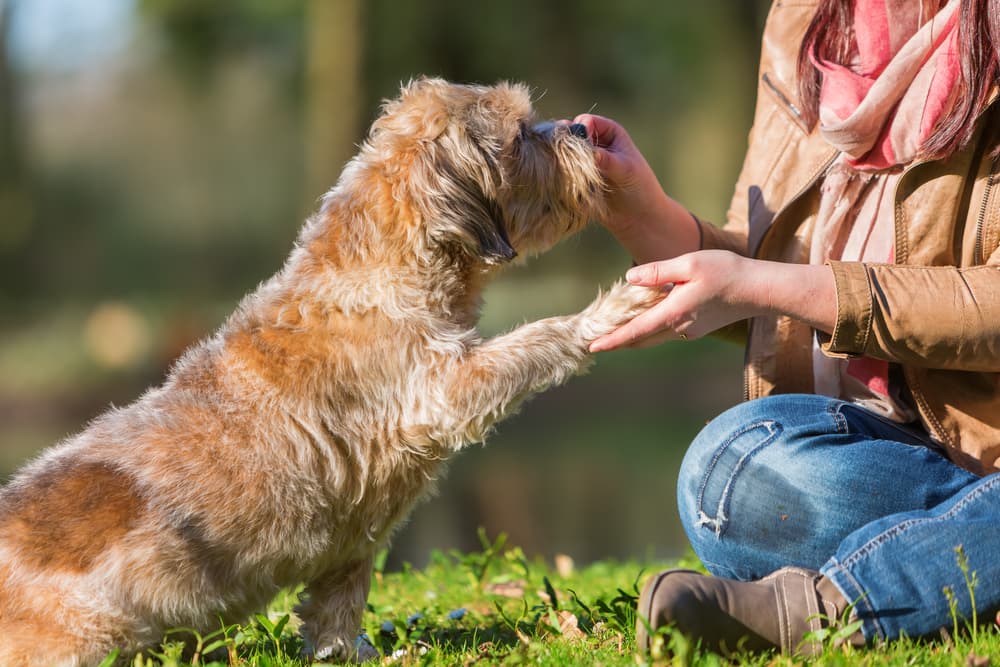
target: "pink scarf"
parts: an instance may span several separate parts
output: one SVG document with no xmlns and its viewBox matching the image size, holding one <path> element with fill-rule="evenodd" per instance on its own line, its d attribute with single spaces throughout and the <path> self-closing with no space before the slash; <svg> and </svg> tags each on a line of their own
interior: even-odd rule
<svg viewBox="0 0 1000 667">
<path fill-rule="evenodd" d="M 841 64 L 818 59 L 812 46 L 813 62 L 823 76 L 820 98 L 820 130 L 827 142 L 842 152 L 824 178 L 810 249 L 810 263 L 819 264 L 832 260 L 890 263 L 894 261 L 894 233 L 893 194 L 902 167 L 912 161 L 944 113 L 950 110 L 961 70 L 957 50 L 959 0 L 950 0 L 941 9 L 939 0 L 854 0 L 855 55 L 851 63 Z M 844 360 L 825 356 L 817 345 L 814 351 L 814 386 L 817 393 L 856 401 L 899 421 L 915 419 L 915 413 L 898 395 L 898 387 L 891 387 L 888 362 L 867 358 Z"/>
<path fill-rule="evenodd" d="M 939 0 L 854 0 L 854 26 L 856 41 L 855 62 L 843 64 L 817 59 L 813 46 L 813 62 L 823 76 L 820 100 L 821 131 L 828 142 L 848 155 L 851 166 L 866 172 L 908 163 L 934 129 L 942 114 L 950 109 L 955 85 L 960 75 L 960 65 L 957 51 L 959 0 L 950 0 L 938 11 Z"/>
</svg>

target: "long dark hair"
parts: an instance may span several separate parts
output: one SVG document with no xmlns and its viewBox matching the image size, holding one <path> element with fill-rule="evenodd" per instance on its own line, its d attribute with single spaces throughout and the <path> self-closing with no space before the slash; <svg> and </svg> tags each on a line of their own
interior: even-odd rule
<svg viewBox="0 0 1000 667">
<path fill-rule="evenodd" d="M 976 120 L 997 83 L 1000 70 L 1000 0 L 961 0 L 958 43 L 960 51 L 961 72 L 960 87 L 953 108 L 939 120 L 937 126 L 922 147 L 918 158 L 946 158 L 967 145 L 975 131 Z M 815 43 L 815 55 L 819 58 L 835 62 L 848 62 L 854 42 L 852 0 L 821 0 L 803 40 L 798 59 L 799 91 L 804 117 L 811 128 L 818 122 L 821 75 L 811 61 L 809 49 Z"/>
</svg>

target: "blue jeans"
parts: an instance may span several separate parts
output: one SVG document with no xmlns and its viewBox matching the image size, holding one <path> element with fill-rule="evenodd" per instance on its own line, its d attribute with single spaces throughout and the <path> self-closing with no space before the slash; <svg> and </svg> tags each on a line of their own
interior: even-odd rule
<svg viewBox="0 0 1000 667">
<path fill-rule="evenodd" d="M 853 602 L 868 640 L 926 635 L 953 624 L 945 588 L 951 588 L 961 616 L 971 618 L 970 596 L 957 560 L 956 547 L 961 546 L 979 582 L 974 591 L 980 618 L 1000 608 L 1000 473 L 981 478 L 953 465 L 927 437 L 850 403 L 813 395 L 780 395 L 740 404 L 710 422 L 693 442 L 681 467 L 677 493 L 681 519 L 695 552 L 712 574 L 742 580 L 758 579 L 781 567 L 793 565 L 821 571 Z"/>
</svg>

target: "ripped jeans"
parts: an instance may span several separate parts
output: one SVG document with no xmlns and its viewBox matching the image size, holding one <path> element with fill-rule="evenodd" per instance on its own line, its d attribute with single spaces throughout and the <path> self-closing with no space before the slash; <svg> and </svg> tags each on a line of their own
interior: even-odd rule
<svg viewBox="0 0 1000 667">
<path fill-rule="evenodd" d="M 709 423 L 692 444 L 681 467 L 677 502 L 690 543 L 708 570 L 716 575 L 742 580 L 758 579 L 781 567 L 793 565 L 821 571 L 854 603 L 867 641 L 929 634 L 953 624 L 945 588 L 950 588 L 962 617 L 971 618 L 970 595 L 957 560 L 956 547 L 962 547 L 970 574 L 976 572 L 975 600 L 980 619 L 992 620 L 991 612 L 1000 609 L 1000 473 L 980 478 L 952 464 L 928 438 L 848 402 L 812 395 L 779 395 L 739 404 Z"/>
</svg>

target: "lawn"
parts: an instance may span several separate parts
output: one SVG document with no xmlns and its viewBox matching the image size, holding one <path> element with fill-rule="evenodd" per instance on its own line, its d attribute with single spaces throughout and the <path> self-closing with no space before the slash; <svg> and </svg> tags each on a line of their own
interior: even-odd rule
<svg viewBox="0 0 1000 667">
<path fill-rule="evenodd" d="M 656 638 L 653 657 L 636 655 L 634 643 L 635 602 L 644 577 L 666 563 L 599 562 L 578 569 L 567 556 L 556 556 L 552 562 L 527 559 L 520 548 L 508 545 L 503 534 L 492 541 L 481 531 L 482 550 L 473 553 L 435 552 L 426 568 L 383 573 L 384 556 L 376 564 L 368 610 L 364 619 L 365 632 L 382 654 L 381 664 L 406 666 L 537 665 L 623 665 L 706 666 L 721 665 L 776 666 L 807 664 L 851 667 L 872 665 L 981 667 L 1000 664 L 1000 633 L 992 622 L 973 632 L 959 618 L 934 641 L 903 640 L 868 650 L 835 647 L 829 638 L 825 654 L 809 662 L 768 654 L 726 658 L 703 651 L 676 633 L 664 632 Z M 298 658 L 301 646 L 292 609 L 297 598 L 293 591 L 277 597 L 266 614 L 260 614 L 247 625 L 222 628 L 208 637 L 188 638 L 186 646 L 174 635 L 157 651 L 136 656 L 135 667 L 181 667 L 191 665 L 218 667 L 300 667 L 309 663 Z M 692 556 L 668 565 L 699 568 Z"/>
</svg>

